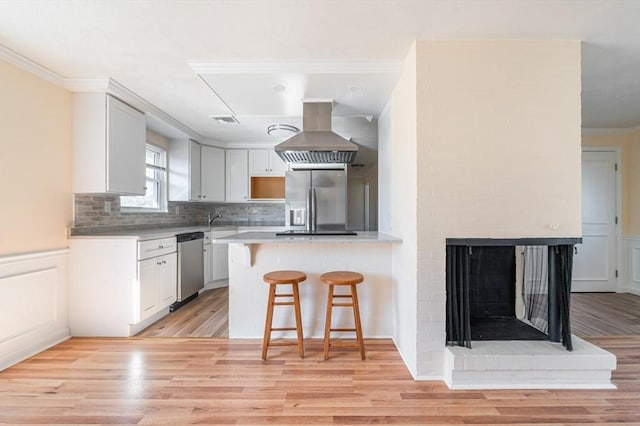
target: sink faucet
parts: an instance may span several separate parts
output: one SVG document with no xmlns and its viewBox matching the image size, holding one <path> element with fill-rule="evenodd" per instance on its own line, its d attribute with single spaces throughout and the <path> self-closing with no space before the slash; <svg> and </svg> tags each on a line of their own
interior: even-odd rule
<svg viewBox="0 0 640 426">
<path fill-rule="evenodd" d="M 220 218 L 222 218 L 222 215 L 220 214 L 215 215 L 214 213 L 209 213 L 208 216 L 208 225 L 211 226 L 214 220 Z"/>
</svg>

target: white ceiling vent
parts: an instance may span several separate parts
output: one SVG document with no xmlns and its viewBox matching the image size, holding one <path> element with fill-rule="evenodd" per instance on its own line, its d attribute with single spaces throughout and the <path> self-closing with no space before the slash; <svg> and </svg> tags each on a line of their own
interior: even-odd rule
<svg viewBox="0 0 640 426">
<path fill-rule="evenodd" d="M 238 120 L 235 116 L 231 115 L 228 115 L 224 116 L 209 116 L 219 123 L 224 124 L 239 124 Z"/>
</svg>

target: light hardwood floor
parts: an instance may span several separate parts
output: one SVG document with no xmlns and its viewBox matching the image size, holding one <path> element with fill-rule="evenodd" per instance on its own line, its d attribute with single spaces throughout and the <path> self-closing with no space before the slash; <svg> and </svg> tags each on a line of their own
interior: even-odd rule
<svg viewBox="0 0 640 426">
<path fill-rule="evenodd" d="M 571 297 L 571 321 L 572 333 L 579 336 L 600 336 L 623 335 L 640 335 L 640 296 L 626 293 L 573 293 Z"/>
<path fill-rule="evenodd" d="M 572 332 L 577 336 L 640 335 L 640 296 L 630 294 L 608 293 L 573 293 L 571 303 Z M 204 291 L 198 298 L 139 333 L 137 337 L 228 337 L 228 287 Z"/>
<path fill-rule="evenodd" d="M 196 298 L 179 309 L 171 313 L 138 334 L 137 337 L 228 337 L 228 286 L 205 291 Z"/>
<path fill-rule="evenodd" d="M 306 357 L 300 360 L 294 347 L 273 347 L 266 362 L 260 361 L 260 342 L 244 340 L 176 338 L 142 338 L 120 339 L 74 338 L 0 373 L 0 423 L 7 424 L 205 424 L 414 424 L 559 424 L 640 422 L 640 337 L 602 337 L 591 340 L 618 355 L 618 368 L 613 375 L 618 390 L 536 390 L 450 391 L 443 382 L 417 382 L 412 380 L 392 342 L 388 340 L 367 340 L 367 360 L 361 361 L 358 352 L 350 348 L 337 348 L 329 361 L 323 361 L 322 340 L 305 340 Z"/>
</svg>

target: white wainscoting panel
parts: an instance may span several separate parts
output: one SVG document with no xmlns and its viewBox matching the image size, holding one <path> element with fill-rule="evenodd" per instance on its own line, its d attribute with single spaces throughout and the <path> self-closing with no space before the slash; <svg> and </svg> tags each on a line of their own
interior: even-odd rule
<svg viewBox="0 0 640 426">
<path fill-rule="evenodd" d="M 623 250 L 624 250 L 623 263 L 624 261 L 623 269 L 624 273 L 622 277 L 623 279 L 623 291 L 637 295 L 640 295 L 640 237 L 624 237 Z"/>
<path fill-rule="evenodd" d="M 69 251 L 67 249 L 28 254 L 0 257 L 0 341 L 0 371 L 70 337 L 67 316 L 68 261 Z"/>
</svg>

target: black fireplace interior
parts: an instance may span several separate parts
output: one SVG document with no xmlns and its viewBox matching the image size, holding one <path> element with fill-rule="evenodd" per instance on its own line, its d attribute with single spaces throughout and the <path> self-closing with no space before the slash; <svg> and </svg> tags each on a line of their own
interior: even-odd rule
<svg viewBox="0 0 640 426">
<path fill-rule="evenodd" d="M 514 246 L 478 246 L 472 248 L 470 252 L 469 291 L 469 302 L 471 326 L 471 340 L 549 340 L 549 336 L 517 318 L 515 309 L 516 297 L 516 258 Z"/>
<path fill-rule="evenodd" d="M 471 340 L 548 340 L 562 343 L 568 350 L 572 350 L 570 323 L 570 299 L 573 245 L 581 242 L 581 238 L 523 238 L 519 239 L 447 239 L 446 256 L 446 322 L 447 344 L 471 347 Z M 526 322 L 533 316 L 520 314 L 522 322 L 516 314 L 516 246 L 530 246 L 546 256 L 544 260 L 545 272 L 537 274 L 538 291 L 533 293 L 538 297 L 536 304 L 542 303 L 545 310 L 541 311 L 546 324 L 543 332 Z"/>
</svg>

